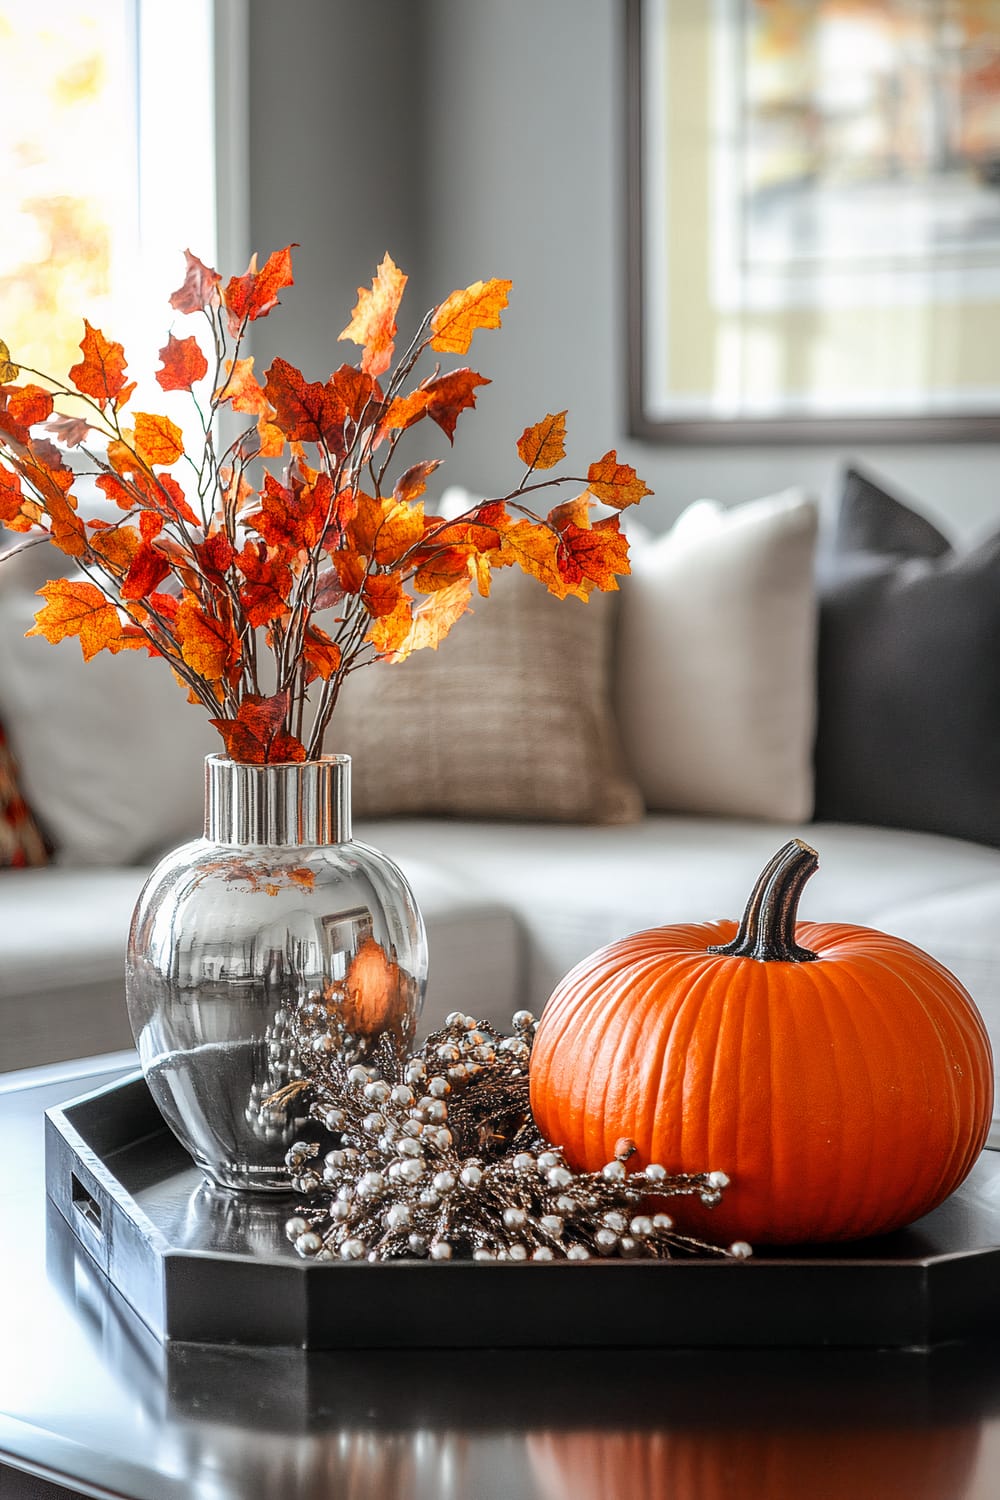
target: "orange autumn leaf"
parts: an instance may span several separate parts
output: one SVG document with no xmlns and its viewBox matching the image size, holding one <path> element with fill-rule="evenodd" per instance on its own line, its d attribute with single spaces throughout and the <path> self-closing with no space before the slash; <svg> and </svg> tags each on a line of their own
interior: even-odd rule
<svg viewBox="0 0 1000 1500">
<path fill-rule="evenodd" d="M 49 533 L 54 544 L 67 555 L 78 557 L 85 553 L 87 544 L 84 526 L 76 512 L 76 500 L 71 491 L 74 475 L 58 458 L 53 462 L 42 462 L 37 455 L 36 445 L 30 445 L 22 457 L 14 459 L 15 467 L 36 493 L 49 521 Z"/>
<path fill-rule="evenodd" d="M 380 414 L 383 400 L 383 393 L 377 381 L 369 374 L 351 365 L 343 364 L 329 377 L 328 386 L 343 404 L 351 421 L 366 427 L 374 423 Z"/>
<path fill-rule="evenodd" d="M 459 618 L 470 609 L 472 582 L 468 576 L 432 594 L 413 613 L 409 627 L 402 639 L 391 648 L 388 659 L 393 662 L 403 662 L 412 652 L 422 649 L 437 649 Z M 374 627 L 369 637 L 375 642 L 376 637 Z"/>
<path fill-rule="evenodd" d="M 558 537 L 550 527 L 539 522 L 525 519 L 511 526 L 503 533 L 497 561 L 500 566 L 515 564 L 524 572 L 535 577 L 552 591 L 562 592 L 564 584 L 557 562 Z"/>
<path fill-rule="evenodd" d="M 127 364 L 123 347 L 120 343 L 107 340 L 101 331 L 95 328 L 85 319 L 85 333 L 80 345 L 84 359 L 69 370 L 69 378 L 78 391 L 91 397 L 102 405 L 112 401 L 118 407 L 124 405 L 135 385 L 126 385 L 125 371 Z"/>
<path fill-rule="evenodd" d="M 518 454 L 529 469 L 544 470 L 554 467 L 566 457 L 565 443 L 567 410 L 554 414 L 549 414 L 538 423 L 525 429 L 517 443 Z"/>
<path fill-rule="evenodd" d="M 430 347 L 437 352 L 456 353 L 468 353 L 473 333 L 480 328 L 497 328 L 501 326 L 501 313 L 507 305 L 508 297 L 512 284 L 509 280 L 492 279 L 485 282 L 480 280 L 464 289 L 453 292 L 436 310 L 432 319 Z"/>
<path fill-rule="evenodd" d="M 122 628 L 117 609 L 95 585 L 85 580 L 57 579 L 44 585 L 38 592 L 47 602 L 35 616 L 35 626 L 25 634 L 29 636 L 40 635 L 53 644 L 68 638 L 78 638 L 84 659 L 88 661 L 104 648 L 116 653 L 125 647 L 122 637 Z"/>
<path fill-rule="evenodd" d="M 142 544 L 142 537 L 133 527 L 109 524 L 100 528 L 90 539 L 90 550 L 101 558 L 116 575 L 123 576 L 127 573 Z M 91 526 L 97 525 L 91 521 Z"/>
<path fill-rule="evenodd" d="M 583 494 L 555 506 L 548 512 L 547 519 L 550 524 L 560 530 L 571 523 L 584 529 L 591 527 L 591 510 L 595 502 L 587 491 Z"/>
<path fill-rule="evenodd" d="M 171 333 L 166 344 L 158 353 L 163 368 L 155 372 L 155 378 L 164 391 L 179 390 L 189 390 L 208 373 L 208 361 L 197 340 L 194 336 L 178 339 Z"/>
<path fill-rule="evenodd" d="M 291 250 L 298 247 L 293 243 L 281 250 L 272 253 L 258 272 L 256 252 L 252 257 L 247 272 L 230 280 L 223 293 L 223 302 L 227 311 L 229 332 L 237 338 L 245 322 L 265 316 L 278 304 L 278 291 L 294 284 L 291 259 Z"/>
<path fill-rule="evenodd" d="M 239 660 L 239 641 L 229 623 L 207 613 L 194 598 L 187 596 L 181 600 L 177 609 L 173 627 L 183 660 L 195 672 L 208 683 L 223 680 Z"/>
<path fill-rule="evenodd" d="M 170 306 L 181 313 L 189 314 L 218 307 L 220 303 L 219 287 L 222 278 L 216 271 L 208 267 L 189 250 L 185 250 L 186 273 L 183 283 L 169 298 Z"/>
<path fill-rule="evenodd" d="M 305 630 L 303 640 L 303 657 L 318 677 L 326 682 L 340 667 L 342 659 L 341 647 L 321 629 L 313 624 L 309 624 Z"/>
<path fill-rule="evenodd" d="M 175 463 L 184 453 L 183 436 L 181 429 L 166 416 L 138 411 L 135 415 L 134 444 L 136 454 L 148 466 L 158 465 L 165 466 Z"/>
<path fill-rule="evenodd" d="M 289 710 L 290 696 L 287 691 L 268 697 L 248 694 L 240 704 L 235 719 L 213 718 L 209 721 L 219 730 L 231 759 L 243 763 L 255 764 L 303 761 L 306 757 L 305 748 L 300 740 L 283 729 L 284 722 Z"/>
<path fill-rule="evenodd" d="M 428 460 L 414 464 L 404 472 L 396 482 L 393 489 L 393 498 L 399 502 L 409 502 L 415 500 L 425 493 L 429 476 L 440 466 L 440 460 Z"/>
<path fill-rule="evenodd" d="M 227 380 L 215 393 L 215 399 L 220 402 L 228 402 L 235 411 L 258 416 L 268 416 L 272 413 L 270 404 L 253 372 L 254 358 L 250 357 L 227 361 Z"/>
<path fill-rule="evenodd" d="M 558 555 L 558 565 L 566 581 L 575 585 L 587 579 L 603 591 L 618 590 L 617 576 L 630 573 L 627 538 L 620 531 L 619 517 L 615 516 L 598 522 L 592 527 L 582 528 L 571 522 L 562 529 Z"/>
<path fill-rule="evenodd" d="M 367 611 L 372 618 L 384 618 L 392 615 L 398 607 L 403 596 L 402 583 L 397 573 L 371 575 L 365 580 L 362 591 L 362 595 Z"/>
<path fill-rule="evenodd" d="M 51 394 L 38 385 L 30 384 L 20 388 L 15 388 L 9 394 L 7 409 L 16 422 L 25 428 L 44 421 L 51 415 L 53 408 L 53 399 Z"/>
<path fill-rule="evenodd" d="M 367 572 L 367 560 L 355 550 L 341 548 L 331 555 L 339 586 L 343 594 L 352 595 L 360 593 L 366 580 Z"/>
<path fill-rule="evenodd" d="M 617 463 L 616 449 L 606 453 L 603 458 L 589 466 L 587 475 L 589 491 L 604 503 L 619 510 L 638 502 L 646 495 L 653 493 L 638 476 L 631 466 Z"/>
<path fill-rule="evenodd" d="M 461 577 L 469 575 L 469 561 L 472 549 L 459 547 L 444 547 L 436 550 L 426 562 L 422 563 L 413 578 L 413 585 L 420 593 L 432 593 L 449 586 Z"/>
<path fill-rule="evenodd" d="M 396 317 L 408 278 L 386 253 L 378 269 L 370 290 L 359 287 L 357 300 L 350 323 L 338 336 L 341 340 L 347 339 L 363 347 L 362 371 L 375 378 L 389 368 L 392 358 L 397 327 Z"/>
<path fill-rule="evenodd" d="M 385 503 L 384 515 L 374 538 L 374 558 L 379 567 L 393 566 L 423 538 L 425 528 L 424 511 L 421 501 L 411 505 L 389 501 Z"/>
<path fill-rule="evenodd" d="M 285 451 L 285 438 L 280 428 L 269 420 L 265 414 L 259 418 L 257 425 L 258 442 L 257 453 L 261 458 L 280 457 Z"/>
</svg>

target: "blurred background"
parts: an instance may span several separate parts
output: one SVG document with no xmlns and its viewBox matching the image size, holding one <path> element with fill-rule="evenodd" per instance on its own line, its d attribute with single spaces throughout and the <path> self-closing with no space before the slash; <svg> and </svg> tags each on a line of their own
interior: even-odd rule
<svg viewBox="0 0 1000 1500">
<path fill-rule="evenodd" d="M 733 503 L 800 482 L 828 499 L 837 489 L 844 460 L 858 460 L 962 535 L 1000 508 L 1000 451 L 995 443 L 677 445 L 630 437 L 627 403 L 627 243 L 626 0 L 284 0 L 47 0 L 0 0 L 6 111 L 0 166 L 5 210 L 0 238 L 0 334 L 23 361 L 61 370 L 76 358 L 81 313 L 127 344 L 133 369 L 152 365 L 172 319 L 166 298 L 182 277 L 185 246 L 228 275 L 244 269 L 252 249 L 262 256 L 294 240 L 296 282 L 277 314 L 255 326 L 257 370 L 278 350 L 313 379 L 327 376 L 353 349 L 336 342 L 356 297 L 387 249 L 410 277 L 402 327 L 452 290 L 479 278 L 510 277 L 515 284 L 501 334 L 479 337 L 470 357 L 491 382 L 465 417 L 439 479 L 491 494 L 509 479 L 515 436 L 544 412 L 569 408 L 570 457 L 615 446 L 657 492 L 642 511 L 656 529 L 701 495 Z"/>
</svg>

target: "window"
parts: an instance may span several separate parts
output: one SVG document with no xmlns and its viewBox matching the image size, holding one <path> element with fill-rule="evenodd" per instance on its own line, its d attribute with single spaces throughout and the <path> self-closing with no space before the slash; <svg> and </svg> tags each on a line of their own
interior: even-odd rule
<svg viewBox="0 0 1000 1500">
<path fill-rule="evenodd" d="M 212 0 L 26 0 L 0 0 L 0 52 L 4 81 L 4 129 L 0 136 L 0 188 L 4 210 L 0 242 L 0 334 L 19 363 L 62 376 L 78 359 L 83 317 L 125 345 L 132 377 L 149 383 L 172 316 L 166 299 L 183 278 L 185 246 L 211 264 L 216 251 Z"/>
</svg>

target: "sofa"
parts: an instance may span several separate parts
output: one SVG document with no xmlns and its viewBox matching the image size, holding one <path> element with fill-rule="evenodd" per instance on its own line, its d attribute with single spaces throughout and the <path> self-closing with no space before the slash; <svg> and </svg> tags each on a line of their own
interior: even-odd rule
<svg viewBox="0 0 1000 1500">
<path fill-rule="evenodd" d="M 557 979 L 591 950 L 631 931 L 668 922 L 739 915 L 755 875 L 781 843 L 797 834 L 818 850 L 821 866 L 802 899 L 802 917 L 874 925 L 925 947 L 965 982 L 995 1039 L 1000 1039 L 1000 717 L 996 679 L 998 547 L 956 547 L 916 508 L 856 471 L 848 472 L 834 524 L 822 528 L 814 501 L 796 490 L 726 510 L 701 501 L 660 537 L 632 529 L 633 574 L 617 595 L 554 602 L 530 580 L 511 576 L 440 651 L 356 675 L 339 714 L 335 749 L 353 754 L 357 837 L 389 853 L 408 876 L 426 921 L 431 962 L 423 1029 L 459 1008 L 505 1027 L 518 1007 L 540 1011 Z M 215 748 L 212 731 L 155 664 L 133 657 L 80 663 L 78 647 L 26 639 L 36 590 L 58 560 L 43 546 L 0 565 L 0 715 L 24 800 L 16 809 L 49 847 L 45 865 L 9 856 L 0 872 L 0 1072 L 130 1046 L 121 975 L 129 915 L 149 868 L 162 850 L 200 831 L 200 759 Z"/>
</svg>

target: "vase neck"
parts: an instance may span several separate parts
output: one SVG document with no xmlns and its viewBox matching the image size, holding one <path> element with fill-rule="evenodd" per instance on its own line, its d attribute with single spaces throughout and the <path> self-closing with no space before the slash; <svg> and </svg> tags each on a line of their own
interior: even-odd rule
<svg viewBox="0 0 1000 1500">
<path fill-rule="evenodd" d="M 350 756 L 330 756 L 300 763 L 252 764 L 236 762 L 223 755 L 209 755 L 205 763 L 205 838 L 222 845 L 307 846 L 338 844 L 351 840 Z"/>
</svg>

